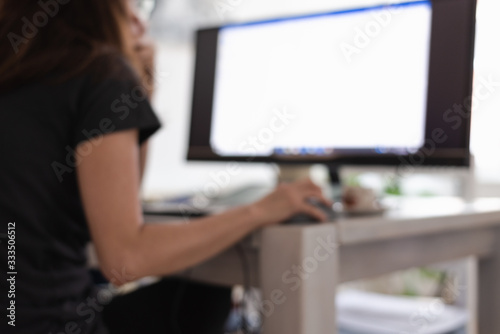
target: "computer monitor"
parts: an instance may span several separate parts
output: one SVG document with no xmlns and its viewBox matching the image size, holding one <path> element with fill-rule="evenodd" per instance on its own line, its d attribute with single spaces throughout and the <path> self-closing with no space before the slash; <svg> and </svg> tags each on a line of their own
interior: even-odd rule
<svg viewBox="0 0 500 334">
<path fill-rule="evenodd" d="M 427 0 L 335 11 L 226 25 L 197 31 L 196 56 L 188 160 L 270 162 L 281 164 L 374 165 L 399 165 L 403 163 L 418 165 L 469 166 L 469 143 L 476 0 Z"/>
</svg>

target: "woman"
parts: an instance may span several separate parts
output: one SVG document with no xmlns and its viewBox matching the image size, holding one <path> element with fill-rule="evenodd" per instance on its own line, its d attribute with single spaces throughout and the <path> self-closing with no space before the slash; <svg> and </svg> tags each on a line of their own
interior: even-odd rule
<svg viewBox="0 0 500 334">
<path fill-rule="evenodd" d="M 325 215 L 305 200 L 312 197 L 325 201 L 319 188 L 309 181 L 279 186 L 274 192 L 258 202 L 217 215 L 196 220 L 189 224 L 164 224 L 144 225 L 138 198 L 147 140 L 160 126 L 148 102 L 151 68 L 151 49 L 145 41 L 145 28 L 138 16 L 133 1 L 72 0 L 2 0 L 0 4 L 0 153 L 2 160 L 0 179 L 0 234 L 15 236 L 15 258 L 7 258 L 6 242 L 2 242 L 2 268 L 12 265 L 11 271 L 16 273 L 14 286 L 2 276 L 2 309 L 15 308 L 8 311 L 10 323 L 4 332 L 33 333 L 123 333 L 110 310 L 119 311 L 123 324 L 132 312 L 128 307 L 112 306 L 105 308 L 96 302 L 96 291 L 87 272 L 84 249 L 89 239 L 94 243 L 102 272 L 108 280 L 118 285 L 147 276 L 165 276 L 201 262 L 219 253 L 256 229 L 278 223 L 299 212 L 310 214 L 320 220 L 325 220 Z M 158 298 L 166 303 L 177 296 L 166 293 Z M 16 297 L 4 299 L 13 286 Z M 137 292 L 131 304 L 141 300 Z M 183 311 L 172 307 L 167 309 L 175 313 Z"/>
</svg>

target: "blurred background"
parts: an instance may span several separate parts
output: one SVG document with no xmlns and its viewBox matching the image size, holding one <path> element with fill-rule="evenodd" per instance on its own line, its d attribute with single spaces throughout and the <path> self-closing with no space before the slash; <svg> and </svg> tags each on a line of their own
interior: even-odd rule
<svg viewBox="0 0 500 334">
<path fill-rule="evenodd" d="M 146 175 L 143 193 L 146 198 L 200 192 L 204 184 L 212 180 L 210 174 L 226 167 L 224 163 L 209 163 L 189 162 L 185 160 L 188 139 L 194 62 L 194 33 L 197 28 L 214 26 L 229 22 L 236 22 L 294 14 L 299 14 L 384 3 L 380 0 L 233 0 L 159 0 L 150 23 L 151 34 L 157 42 L 157 88 L 153 103 L 164 125 L 163 129 L 152 139 L 148 170 Z M 475 191 L 478 196 L 500 196 L 500 137 L 500 85 L 493 88 L 488 97 L 476 102 L 473 110 L 471 148 L 475 158 Z M 475 56 L 475 83 L 487 80 L 500 83 L 500 41 L 498 37 L 500 22 L 497 17 L 500 10 L 500 2 L 496 0 L 478 0 L 476 45 Z M 398 180 L 383 178 L 378 174 L 366 173 L 360 175 L 355 174 L 357 181 L 385 192 L 409 195 L 454 195 L 458 189 L 453 178 L 448 179 L 444 174 L 412 174 Z M 232 179 L 228 188 L 236 188 L 247 184 L 274 182 L 276 170 L 273 166 L 260 164 L 242 164 L 242 172 Z"/>
<path fill-rule="evenodd" d="M 215 26 L 230 22 L 238 22 L 297 14 L 310 13 L 385 3 L 383 0 L 167 0 L 159 0 L 150 23 L 151 34 L 157 43 L 157 88 L 153 103 L 165 127 L 152 138 L 148 166 L 143 191 L 144 198 L 155 198 L 202 192 L 204 185 L 213 181 L 213 174 L 225 169 L 226 163 L 186 162 L 194 69 L 194 37 L 196 28 Z M 487 81 L 493 82 L 486 98 L 476 100 L 473 106 L 471 148 L 475 159 L 473 188 L 476 196 L 500 196 L 500 65 L 500 40 L 497 35 L 500 30 L 500 2 L 496 0 L 478 0 L 474 82 L 475 86 Z M 346 283 L 343 288 L 377 292 L 382 294 L 431 297 L 439 296 L 449 304 L 464 306 L 465 291 L 455 289 L 450 299 L 450 282 L 465 274 L 464 263 L 460 263 L 453 268 L 458 270 L 454 275 L 446 274 L 440 266 L 428 268 L 418 268 L 368 281 Z M 390 170 L 375 172 L 367 170 L 362 172 L 353 169 L 344 174 L 346 184 L 369 186 L 381 194 L 422 196 L 446 196 L 459 194 L 460 186 L 449 170 L 429 170 L 413 173 L 395 179 Z M 233 178 L 225 191 L 255 183 L 259 184 L 275 182 L 277 169 L 270 164 L 240 164 L 241 172 Z"/>
</svg>

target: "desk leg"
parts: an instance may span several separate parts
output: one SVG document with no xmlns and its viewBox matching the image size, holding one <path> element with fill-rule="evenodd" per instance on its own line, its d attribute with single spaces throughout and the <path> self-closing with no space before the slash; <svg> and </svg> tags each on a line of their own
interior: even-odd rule
<svg viewBox="0 0 500 334">
<path fill-rule="evenodd" d="M 274 227 L 266 229 L 262 232 L 262 237 L 260 257 L 260 280 L 263 303 L 261 307 L 263 322 L 263 334 L 275 334 L 279 333 L 294 334 L 337 334 L 335 315 L 335 296 L 338 279 L 338 249 L 336 245 L 336 231 L 333 223 L 308 227 Z"/>
<path fill-rule="evenodd" d="M 493 253 L 489 256 L 479 260 L 479 275 L 478 279 L 479 287 L 479 308 L 478 312 L 479 326 L 479 333 L 481 334 L 500 333 L 500 228 L 493 231 L 496 235 Z"/>
</svg>

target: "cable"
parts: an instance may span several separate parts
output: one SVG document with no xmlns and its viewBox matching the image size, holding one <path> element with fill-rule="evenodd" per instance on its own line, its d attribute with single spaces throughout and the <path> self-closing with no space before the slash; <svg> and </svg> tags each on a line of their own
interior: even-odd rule
<svg viewBox="0 0 500 334">
<path fill-rule="evenodd" d="M 242 330 L 244 334 L 251 334 L 250 330 L 249 325 L 245 316 L 244 312 L 246 309 L 246 304 L 247 296 L 250 291 L 251 287 L 250 266 L 245 252 L 241 243 L 238 243 L 235 248 L 240 259 L 241 265 L 242 265 L 244 290 L 243 294 L 242 307 L 243 312 L 242 319 Z"/>
</svg>

